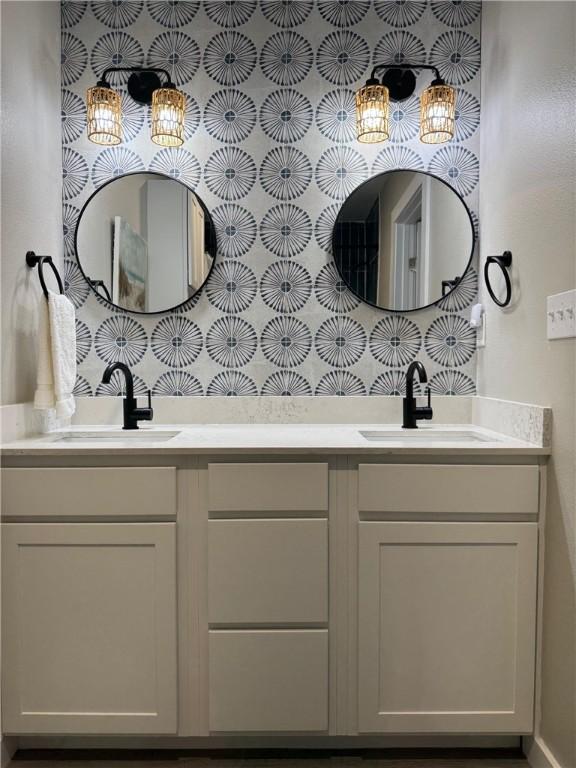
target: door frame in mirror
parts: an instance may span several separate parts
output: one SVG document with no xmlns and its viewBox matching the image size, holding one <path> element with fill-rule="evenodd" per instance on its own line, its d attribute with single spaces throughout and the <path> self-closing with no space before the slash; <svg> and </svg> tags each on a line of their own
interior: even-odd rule
<svg viewBox="0 0 576 768">
<path fill-rule="evenodd" d="M 405 314 L 431 308 L 443 301 L 455 291 L 471 267 L 477 242 L 476 231 L 472 214 L 465 200 L 452 185 L 435 175 L 423 170 L 412 168 L 394 168 L 374 175 L 365 180 L 352 191 L 341 204 L 332 229 L 331 246 L 331 252 L 332 260 L 339 276 L 351 293 L 363 303 L 381 311 L 398 314 Z M 400 171 L 418 173 L 429 177 L 449 188 L 459 199 L 467 213 L 471 228 L 472 238 L 470 254 L 460 278 L 451 290 L 431 303 L 411 309 L 396 309 L 383 307 L 363 297 L 348 284 L 343 275 L 335 256 L 335 227 L 341 212 L 348 199 L 366 184 L 373 182 L 376 178 Z"/>
<path fill-rule="evenodd" d="M 206 205 L 195 190 L 184 182 L 170 175 L 154 171 L 143 170 L 117 175 L 108 180 L 95 189 L 85 202 L 80 211 L 76 222 L 74 236 L 74 251 L 76 263 L 85 282 L 101 302 L 108 306 L 120 311 L 137 315 L 148 316 L 165 314 L 180 309 L 193 300 L 200 294 L 207 284 L 214 269 L 217 256 L 217 235 L 213 219 Z M 213 233 L 214 241 L 212 248 L 212 252 L 208 251 L 212 257 L 212 263 L 203 284 L 194 294 L 178 304 L 166 309 L 147 312 L 142 312 L 137 310 L 127 309 L 109 300 L 97 290 L 97 286 L 93 284 L 84 271 L 81 264 L 78 251 L 78 233 L 81 220 L 89 204 L 96 195 L 112 183 L 120 179 L 140 175 L 154 176 L 161 179 L 171 180 L 180 184 L 190 191 L 194 193 L 203 210 L 205 216 L 209 222 Z"/>
</svg>

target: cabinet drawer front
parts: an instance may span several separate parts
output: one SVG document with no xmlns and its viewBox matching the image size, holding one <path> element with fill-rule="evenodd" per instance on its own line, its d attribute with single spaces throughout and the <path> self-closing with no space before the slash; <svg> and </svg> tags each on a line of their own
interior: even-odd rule
<svg viewBox="0 0 576 768">
<path fill-rule="evenodd" d="M 3 492 L 2 497 L 2 514 L 6 517 L 22 518 L 31 517 L 115 517 L 126 516 L 151 517 L 173 517 L 176 513 L 176 469 L 172 467 L 121 467 L 117 468 L 64 468 L 6 469 L 2 471 Z"/>
<path fill-rule="evenodd" d="M 270 520 L 209 520 L 209 620 L 212 624 L 323 623 L 327 621 L 328 559 L 327 520 L 296 520 L 274 519 Z"/>
<path fill-rule="evenodd" d="M 360 464 L 359 469 L 358 503 L 360 512 L 375 513 L 407 513 L 468 514 L 534 515 L 538 514 L 538 493 L 539 483 L 537 466 L 397 465 Z"/>
<path fill-rule="evenodd" d="M 328 508 L 328 468 L 326 463 L 242 463 L 238 464 L 210 464 L 208 468 L 208 511 L 219 513 L 247 513 L 273 514 L 280 512 L 317 513 L 326 513 Z"/>
<path fill-rule="evenodd" d="M 211 631 L 209 639 L 209 727 L 212 732 L 263 731 L 325 731 L 328 726 L 328 634 L 326 630 L 261 630 L 257 631 Z"/>
<path fill-rule="evenodd" d="M 10 733 L 175 733 L 177 728 L 175 523 L 6 523 L 2 526 L 3 661 L 3 727 Z"/>
</svg>

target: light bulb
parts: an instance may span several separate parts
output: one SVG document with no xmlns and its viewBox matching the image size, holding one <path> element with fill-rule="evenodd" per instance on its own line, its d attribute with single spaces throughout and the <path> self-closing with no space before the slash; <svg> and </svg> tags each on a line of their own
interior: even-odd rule
<svg viewBox="0 0 576 768">
<path fill-rule="evenodd" d="M 119 93 L 113 90 L 104 82 L 101 82 L 94 87 L 88 89 L 86 94 L 87 114 L 87 132 L 89 140 L 99 145 L 116 145 L 122 142 L 121 111 L 121 99 Z"/>
<path fill-rule="evenodd" d="M 387 87 L 380 84 L 375 80 L 370 80 L 356 92 L 356 116 L 357 140 L 364 143 L 375 143 L 387 140 L 389 136 L 389 92 Z"/>
<path fill-rule="evenodd" d="M 151 138 L 153 142 L 165 147 L 173 147 L 182 146 L 184 139 L 184 122 L 186 102 L 185 95 L 174 87 L 170 85 L 166 87 L 157 89 L 153 92 L 152 99 L 151 128 Z"/>
<path fill-rule="evenodd" d="M 420 138 L 423 143 L 436 144 L 447 142 L 453 138 L 455 129 L 455 112 L 456 90 L 450 86 L 436 81 L 422 93 L 420 101 Z"/>
</svg>

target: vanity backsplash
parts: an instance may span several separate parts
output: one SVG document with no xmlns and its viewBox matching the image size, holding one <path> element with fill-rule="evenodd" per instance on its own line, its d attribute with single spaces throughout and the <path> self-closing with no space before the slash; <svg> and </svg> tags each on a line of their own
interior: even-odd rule
<svg viewBox="0 0 576 768">
<path fill-rule="evenodd" d="M 133 369 L 138 394 L 150 387 L 155 395 L 389 395 L 401 393 L 406 366 L 416 357 L 424 362 L 435 394 L 471 395 L 475 392 L 475 333 L 468 320 L 477 292 L 477 262 L 440 306 L 404 314 L 382 311 L 362 303 L 342 284 L 329 253 L 333 225 L 344 198 L 371 175 L 396 168 L 423 169 L 448 182 L 464 198 L 477 226 L 480 95 L 480 2 L 385 2 L 381 0 L 272 2 L 141 2 L 62 2 L 62 108 L 65 275 L 67 292 L 77 308 L 78 395 L 117 394 L 120 379 L 100 385 L 105 365 L 120 359 Z M 95 189 L 115 176 L 145 170 L 172 175 L 197 190 L 212 215 L 218 238 L 217 262 L 203 291 L 183 307 L 163 314 L 141 315 L 114 310 L 90 290 L 76 264 L 73 235 L 80 210 Z M 456 138 L 440 147 L 420 143 L 418 94 L 391 106 L 391 139 L 384 144 L 362 145 L 355 138 L 354 90 L 367 78 L 374 61 L 429 61 L 458 89 Z M 149 139 L 149 108 L 138 106 L 115 81 L 123 96 L 124 143 L 101 149 L 86 139 L 84 96 L 106 67 L 143 65 L 169 68 L 175 83 L 187 96 L 186 138 L 182 149 L 160 148 Z"/>
</svg>

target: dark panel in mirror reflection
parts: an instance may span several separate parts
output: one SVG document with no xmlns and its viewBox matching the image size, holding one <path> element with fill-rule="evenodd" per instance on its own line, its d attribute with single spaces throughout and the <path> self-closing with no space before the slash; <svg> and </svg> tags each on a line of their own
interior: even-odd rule
<svg viewBox="0 0 576 768">
<path fill-rule="evenodd" d="M 84 277 L 98 295 L 125 310 L 140 313 L 157 313 L 172 309 L 191 299 L 204 285 L 212 268 L 216 253 L 216 233 L 209 211 L 195 192 L 174 178 L 156 173 L 133 173 L 115 178 L 98 189 L 86 203 L 79 217 L 75 238 L 76 256 Z"/>
<path fill-rule="evenodd" d="M 470 213 L 462 198 L 445 182 L 427 173 L 409 170 L 396 170 L 377 175 L 358 187 L 344 202 L 334 225 L 332 243 L 334 260 L 342 278 L 353 292 L 366 303 L 391 311 L 412 311 L 436 303 L 454 289 L 470 266 L 474 245 L 474 228 Z"/>
</svg>

